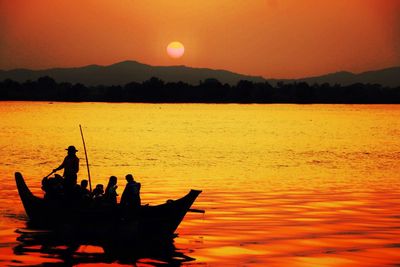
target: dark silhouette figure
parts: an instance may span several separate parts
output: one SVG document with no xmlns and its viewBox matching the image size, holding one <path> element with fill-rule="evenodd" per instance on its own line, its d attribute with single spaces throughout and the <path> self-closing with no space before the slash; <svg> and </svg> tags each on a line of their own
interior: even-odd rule
<svg viewBox="0 0 400 267">
<path fill-rule="evenodd" d="M 88 185 L 88 180 L 84 180 L 86 179 L 82 180 L 80 185 L 81 187 L 82 192 L 86 194 L 90 194 L 90 191 L 87 189 Z"/>
<path fill-rule="evenodd" d="M 80 198 L 85 202 L 89 202 L 91 199 L 91 192 L 87 189 L 88 185 L 88 180 L 85 180 L 85 179 L 81 181 L 80 188 L 79 187 L 80 193 Z"/>
<path fill-rule="evenodd" d="M 45 191 L 45 199 L 50 200 L 61 200 L 64 194 L 64 188 L 63 183 L 64 185 L 64 180 L 61 175 L 55 174 L 55 176 L 50 178 L 45 177 L 42 181 L 42 190 Z"/>
<path fill-rule="evenodd" d="M 112 175 L 109 179 L 109 181 L 104 194 L 104 199 L 108 204 L 117 205 L 117 197 L 118 195 L 116 191 L 117 187 L 117 177 L 113 176 Z"/>
<path fill-rule="evenodd" d="M 55 172 L 59 170 L 64 169 L 64 171 L 63 175 L 65 180 L 64 184 L 66 189 L 70 189 L 74 187 L 76 185 L 77 181 L 77 174 L 79 170 L 79 159 L 76 155 L 77 150 L 74 146 L 70 146 L 66 149 L 68 153 L 61 165 L 53 170 L 53 172 Z"/>
<path fill-rule="evenodd" d="M 129 174 L 125 176 L 127 183 L 125 188 L 121 197 L 120 205 L 124 208 L 134 209 L 138 209 L 139 208 L 141 204 L 140 193 L 141 184 L 135 181 L 134 180 L 133 175 Z"/>
<path fill-rule="evenodd" d="M 102 200 L 104 195 L 104 189 L 103 184 L 97 184 L 94 190 L 93 191 L 93 199 L 98 200 Z"/>
</svg>

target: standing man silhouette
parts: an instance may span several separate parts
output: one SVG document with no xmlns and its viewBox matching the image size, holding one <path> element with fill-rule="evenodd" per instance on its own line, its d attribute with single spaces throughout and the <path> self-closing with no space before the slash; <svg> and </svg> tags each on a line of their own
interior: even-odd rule
<svg viewBox="0 0 400 267">
<path fill-rule="evenodd" d="M 59 170 L 64 169 L 64 171 L 63 175 L 65 180 L 64 183 L 66 188 L 72 188 L 76 185 L 77 181 L 77 174 L 79 170 L 79 159 L 76 155 L 77 149 L 73 146 L 69 146 L 66 150 L 68 151 L 67 155 L 61 165 L 53 170 L 53 172 L 55 172 Z"/>
</svg>

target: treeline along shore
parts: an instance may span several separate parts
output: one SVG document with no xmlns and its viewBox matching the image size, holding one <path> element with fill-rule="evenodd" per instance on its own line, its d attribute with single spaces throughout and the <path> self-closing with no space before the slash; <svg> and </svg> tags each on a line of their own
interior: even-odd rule
<svg viewBox="0 0 400 267">
<path fill-rule="evenodd" d="M 311 103 L 372 104 L 389 104 L 400 103 L 400 87 L 392 88 L 382 86 L 378 84 L 363 84 L 359 83 L 346 86 L 342 86 L 338 84 L 332 85 L 327 83 L 310 85 L 304 82 L 285 83 L 281 82 L 274 86 L 267 82 L 254 82 L 242 80 L 235 85 L 223 84 L 215 79 L 207 79 L 196 85 L 180 82 L 166 82 L 154 77 L 141 83 L 132 82 L 122 86 L 86 86 L 80 83 L 74 84 L 66 82 L 57 82 L 50 77 L 46 76 L 34 81 L 18 82 L 8 79 L 0 82 L 0 101 L 49 101 L 94 102 L 130 102 L 153 103 Z"/>
</svg>

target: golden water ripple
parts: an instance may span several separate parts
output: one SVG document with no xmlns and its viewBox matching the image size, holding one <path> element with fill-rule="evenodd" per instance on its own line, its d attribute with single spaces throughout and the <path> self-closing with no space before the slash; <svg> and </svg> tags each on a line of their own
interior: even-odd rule
<svg viewBox="0 0 400 267">
<path fill-rule="evenodd" d="M 41 195 L 40 179 L 60 163 L 65 153 L 64 148 L 73 143 L 78 147 L 81 164 L 80 178 L 86 177 L 86 172 L 78 125 L 83 124 L 94 183 L 105 183 L 110 175 L 116 175 L 119 179 L 118 193 L 122 192 L 124 174 L 133 173 L 142 184 L 142 199 L 144 203 L 157 204 L 180 197 L 191 188 L 204 190 L 193 207 L 206 210 L 206 214 L 190 213 L 180 225 L 175 243 L 177 250 L 197 260 L 182 265 L 219 266 L 393 266 L 400 263 L 400 138 L 400 107 L 391 105 L 175 105 L 83 103 L 3 102 L 0 108 L 0 151 L 2 156 L 0 198 L 0 265 L 25 266 L 47 262 L 58 263 L 60 259 L 42 252 L 31 252 L 21 255 L 14 254 L 13 249 L 18 243 L 16 229 L 25 227 L 26 218 L 14 184 L 13 173 L 20 170 L 35 194 Z M 154 259 L 140 259 L 137 266 L 154 266 L 161 263 Z M 79 253 L 101 253 L 100 247 L 81 247 Z M 102 266 L 88 263 L 81 266 Z M 116 266 L 125 263 L 113 262 Z"/>
</svg>

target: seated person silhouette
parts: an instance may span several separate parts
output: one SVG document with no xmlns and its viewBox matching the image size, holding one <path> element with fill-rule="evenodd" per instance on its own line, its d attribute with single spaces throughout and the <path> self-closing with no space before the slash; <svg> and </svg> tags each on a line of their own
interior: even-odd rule
<svg viewBox="0 0 400 267">
<path fill-rule="evenodd" d="M 88 202 L 91 198 L 91 192 L 87 189 L 88 185 L 88 180 L 84 179 L 83 181 L 82 179 L 79 189 L 79 194 L 82 201 Z"/>
<path fill-rule="evenodd" d="M 45 199 L 61 199 L 64 193 L 64 187 L 63 189 L 64 180 L 60 175 L 56 174 L 54 175 L 56 176 L 49 178 L 45 177 L 42 181 L 42 190 L 45 191 Z"/>
<path fill-rule="evenodd" d="M 93 199 L 96 200 L 102 200 L 104 195 L 104 191 L 103 186 L 102 184 L 97 184 L 94 190 L 93 191 Z"/>
<path fill-rule="evenodd" d="M 116 205 L 117 205 L 117 197 L 118 195 L 116 191 L 117 187 L 117 177 L 113 176 L 112 175 L 109 179 L 109 181 L 104 194 L 104 199 L 107 204 Z"/>
<path fill-rule="evenodd" d="M 134 180 L 133 175 L 129 174 L 125 176 L 127 183 L 125 188 L 122 194 L 120 204 L 124 209 L 128 208 L 129 209 L 137 210 L 140 206 L 141 205 L 140 192 L 141 184 L 135 181 Z"/>
</svg>

